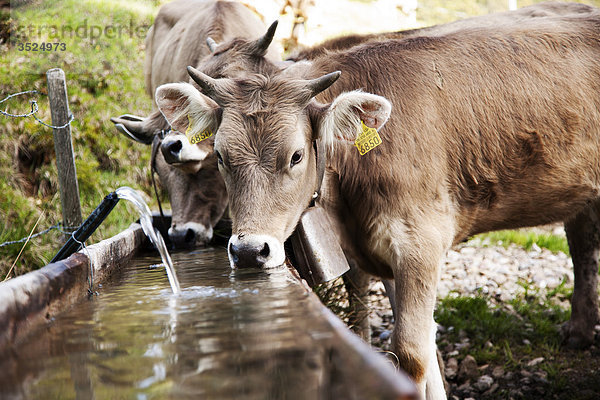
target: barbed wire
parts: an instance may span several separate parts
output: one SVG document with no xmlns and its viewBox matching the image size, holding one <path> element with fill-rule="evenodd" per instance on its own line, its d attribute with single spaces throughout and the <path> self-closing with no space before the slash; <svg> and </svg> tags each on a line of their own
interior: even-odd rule
<svg viewBox="0 0 600 400">
<path fill-rule="evenodd" d="M 0 110 L 0 114 L 10 117 L 17 118 L 23 118 L 31 116 L 39 123 L 47 127 L 55 129 L 60 129 L 64 128 L 69 125 L 74 119 L 74 114 L 70 113 L 68 122 L 61 126 L 56 126 L 48 124 L 43 121 L 36 116 L 36 113 L 40 110 L 37 102 L 34 98 L 31 102 L 31 112 L 26 113 L 22 114 L 13 114 L 6 111 Z M 20 95 L 29 94 L 44 94 L 36 90 L 31 90 L 27 91 L 24 91 L 12 94 L 8 96 L 2 100 L 0 100 L 0 104 L 12 98 Z"/>
<path fill-rule="evenodd" d="M 46 234 L 55 229 L 62 233 L 67 235 L 71 235 L 78 227 L 62 227 L 62 223 L 58 223 L 42 231 L 37 233 L 30 236 L 27 236 L 19 240 L 7 241 L 3 243 L 0 243 L 0 248 L 11 245 L 22 243 L 26 241 Z"/>
</svg>

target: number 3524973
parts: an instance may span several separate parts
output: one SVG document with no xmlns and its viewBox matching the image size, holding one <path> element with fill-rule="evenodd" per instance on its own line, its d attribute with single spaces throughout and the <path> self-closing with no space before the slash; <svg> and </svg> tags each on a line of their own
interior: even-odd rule
<svg viewBox="0 0 600 400">
<path fill-rule="evenodd" d="M 43 43 L 31 42 L 24 43 L 17 43 L 17 50 L 20 51 L 34 52 L 53 51 L 66 51 L 66 43 L 59 42 L 57 43 L 49 43 L 41 42 Z"/>
</svg>

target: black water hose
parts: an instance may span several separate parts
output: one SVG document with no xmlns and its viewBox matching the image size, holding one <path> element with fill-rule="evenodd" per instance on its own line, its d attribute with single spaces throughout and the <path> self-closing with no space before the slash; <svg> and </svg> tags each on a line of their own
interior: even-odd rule
<svg viewBox="0 0 600 400">
<path fill-rule="evenodd" d="M 95 209 L 75 232 L 71 236 L 65 244 L 54 257 L 51 261 L 51 263 L 63 260 L 82 248 L 82 243 L 86 241 L 95 231 L 104 220 L 108 216 L 119 200 L 119 199 L 115 191 L 106 196 L 100 205 Z"/>
</svg>

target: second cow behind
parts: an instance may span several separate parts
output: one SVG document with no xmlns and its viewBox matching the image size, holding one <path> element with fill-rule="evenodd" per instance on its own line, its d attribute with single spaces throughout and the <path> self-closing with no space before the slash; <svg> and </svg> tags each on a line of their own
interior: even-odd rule
<svg viewBox="0 0 600 400">
<path fill-rule="evenodd" d="M 144 71 L 147 91 L 153 99 L 156 88 L 162 84 L 189 80 L 185 67 L 191 64 L 214 76 L 233 76 L 249 66 L 237 64 L 233 60 L 217 56 L 224 50 L 216 43 L 229 42 L 235 38 L 255 39 L 253 43 L 257 54 L 275 62 L 281 59 L 280 53 L 275 45 L 268 48 L 273 36 L 258 38 L 265 33 L 266 27 L 249 9 L 237 2 L 220 1 L 177 0 L 161 7 L 153 25 L 147 35 L 145 43 L 146 55 Z M 152 169 L 157 172 L 162 185 L 168 192 L 172 214 L 172 221 L 168 236 L 176 247 L 191 247 L 207 243 L 213 237 L 213 228 L 222 216 L 227 207 L 227 198 L 224 184 L 217 170 L 217 160 L 213 152 L 213 138 L 191 145 L 183 132 L 169 131 L 169 125 L 154 103 L 152 114 L 144 118 L 129 114 L 111 118 L 119 130 L 131 139 L 147 145 L 152 145 Z M 216 52 L 215 57 L 208 57 L 212 52 Z M 209 47 L 206 41 L 211 38 Z"/>
</svg>

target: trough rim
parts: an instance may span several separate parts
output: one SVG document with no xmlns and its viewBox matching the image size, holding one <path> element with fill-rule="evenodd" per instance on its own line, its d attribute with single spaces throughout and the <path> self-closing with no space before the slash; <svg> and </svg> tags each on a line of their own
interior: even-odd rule
<svg viewBox="0 0 600 400">
<path fill-rule="evenodd" d="M 148 242 L 139 223 L 133 223 L 127 229 L 112 237 L 86 247 L 63 260 L 48 264 L 41 268 L 0 283 L 0 353 L 18 345 L 45 324 L 51 323 L 55 315 L 64 311 L 74 304 L 85 298 L 140 251 Z M 90 271 L 90 264 L 94 267 Z"/>
</svg>

